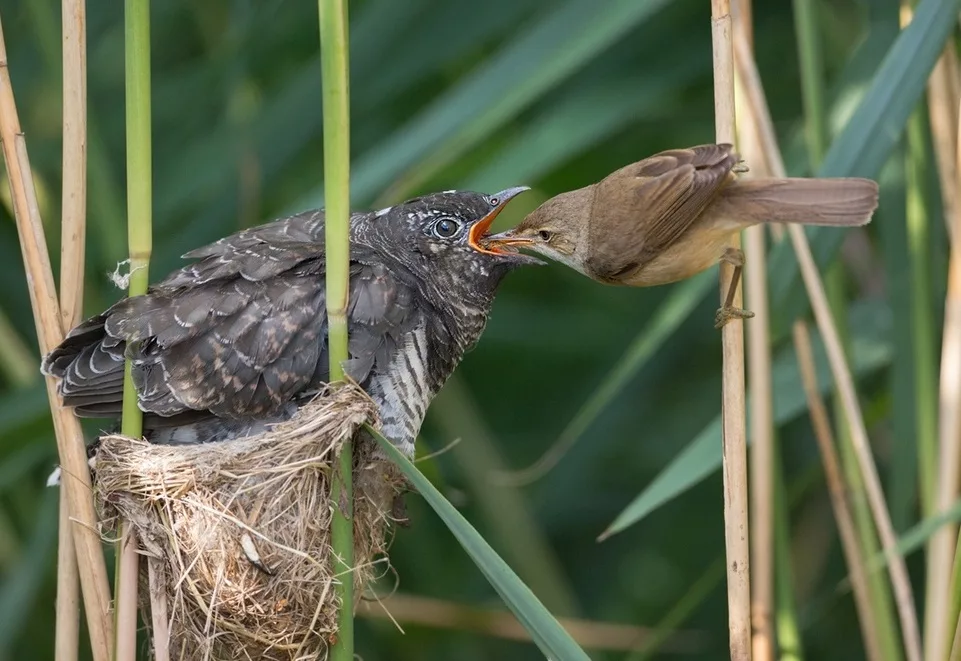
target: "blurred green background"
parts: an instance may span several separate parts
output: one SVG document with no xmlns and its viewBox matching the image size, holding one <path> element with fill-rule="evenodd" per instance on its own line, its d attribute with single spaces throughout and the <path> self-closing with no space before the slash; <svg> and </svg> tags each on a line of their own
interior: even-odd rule
<svg viewBox="0 0 961 661">
<path fill-rule="evenodd" d="M 681 632 L 655 640 L 647 629 L 631 641 L 649 650 L 588 649 L 594 659 L 728 658 L 718 415 L 720 410 L 720 334 L 713 330 L 717 271 L 707 273 L 709 295 L 680 300 L 693 285 L 637 290 L 604 287 L 556 265 L 514 273 L 504 282 L 485 335 L 430 410 L 419 452 L 423 455 L 461 439 L 452 449 L 420 465 L 556 615 Z M 349 3 L 354 208 L 370 208 L 434 189 L 469 188 L 491 192 L 515 185 L 532 185 L 497 221 L 505 228 L 550 195 L 595 181 L 616 168 L 660 150 L 714 140 L 709 2 L 692 0 L 355 0 Z M 320 69 L 316 2 L 240 0 L 152 2 L 154 228 L 153 280 L 179 265 L 179 254 L 241 228 L 323 203 Z M 57 457 L 6 180 L 0 188 L 0 628 L 0 659 L 53 659 L 57 492 L 43 484 Z M 864 167 L 882 182 L 882 206 L 864 241 L 842 249 L 851 356 L 898 532 L 918 521 L 914 427 L 912 341 L 906 273 L 904 152 L 895 134 L 880 163 Z M 776 338 L 775 396 L 786 498 L 781 517 L 786 598 L 795 605 L 803 657 L 829 661 L 864 658 L 844 564 L 789 341 L 782 331 Z M 397 573 L 378 589 L 441 600 L 437 613 L 416 602 L 395 613 L 407 635 L 382 618 L 360 618 L 357 649 L 364 660 L 542 659 L 534 645 L 492 634 L 484 617 L 452 614 L 461 606 L 501 608 L 497 596 L 423 500 L 410 496 L 411 528 L 398 530 L 390 558 Z M 123 5 L 91 2 L 88 9 L 89 211 L 86 312 L 96 313 L 121 295 L 106 277 L 125 256 Z M 54 0 L 0 0 L 12 79 L 53 254 L 59 250 L 61 144 L 60 7 Z M 832 138 L 840 132 L 898 33 L 898 2 L 891 0 L 827 0 L 815 3 Z M 756 57 L 791 174 L 809 175 L 794 9 L 784 1 L 754 3 Z M 933 346 L 937 346 L 947 249 L 933 162 L 913 184 L 934 209 L 924 246 Z M 553 444 L 577 411 L 597 393 L 606 393 L 571 451 L 542 480 L 515 489 L 497 481 L 497 469 L 526 467 Z M 665 303 L 681 305 L 678 325 L 635 361 L 627 358 Z M 601 544 L 595 539 L 633 499 L 653 485 L 646 518 Z M 920 556 L 908 558 L 918 591 L 922 585 Z"/>
</svg>

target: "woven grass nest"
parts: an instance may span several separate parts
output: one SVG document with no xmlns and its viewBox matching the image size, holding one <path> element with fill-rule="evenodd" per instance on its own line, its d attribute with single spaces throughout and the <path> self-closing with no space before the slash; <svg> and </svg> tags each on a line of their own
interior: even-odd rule
<svg viewBox="0 0 961 661">
<path fill-rule="evenodd" d="M 336 617 L 340 605 L 334 595 L 334 583 L 346 577 L 335 575 L 329 534 L 334 503 L 330 500 L 331 480 L 344 441 L 354 437 L 354 594 L 361 595 L 371 580 L 387 571 L 386 552 L 390 539 L 392 502 L 404 482 L 391 461 L 374 456 L 375 441 L 357 430 L 365 423 L 377 424 L 376 406 L 358 386 L 346 385 L 318 396 L 289 421 L 275 425 L 268 433 L 227 442 L 185 446 L 156 445 L 117 435 L 102 437 L 97 456 L 95 487 L 104 536 L 114 535 L 119 516 L 135 529 L 145 560 L 141 560 L 141 606 L 165 596 L 172 659 L 205 661 L 323 659 L 336 635 Z M 154 572 L 153 595 L 149 594 L 148 568 Z"/>
</svg>

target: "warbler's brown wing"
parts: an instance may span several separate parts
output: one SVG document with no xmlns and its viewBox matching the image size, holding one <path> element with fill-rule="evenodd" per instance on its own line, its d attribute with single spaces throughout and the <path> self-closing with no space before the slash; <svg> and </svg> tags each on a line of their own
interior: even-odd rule
<svg viewBox="0 0 961 661">
<path fill-rule="evenodd" d="M 740 159 L 729 144 L 708 144 L 685 149 L 664 151 L 618 170 L 597 184 L 589 228 L 589 250 L 588 265 L 594 274 L 607 279 L 615 279 L 644 265 L 678 240 L 695 222 L 720 189 L 734 179 L 732 171 Z"/>
<path fill-rule="evenodd" d="M 121 409 L 124 356 L 130 357 L 141 408 L 152 417 L 151 425 L 174 424 L 185 414 L 238 418 L 266 417 L 278 413 L 288 401 L 328 380 L 327 326 L 322 216 L 306 214 L 242 232 L 186 255 L 199 260 L 172 274 L 145 295 L 122 300 L 105 312 L 79 325 L 44 361 L 43 372 L 57 376 L 64 402 L 83 417 L 115 417 Z M 421 322 L 415 289 L 389 274 L 371 250 L 355 242 L 351 252 L 348 374 L 363 385 L 376 366 L 385 366 L 409 330 Z"/>
</svg>

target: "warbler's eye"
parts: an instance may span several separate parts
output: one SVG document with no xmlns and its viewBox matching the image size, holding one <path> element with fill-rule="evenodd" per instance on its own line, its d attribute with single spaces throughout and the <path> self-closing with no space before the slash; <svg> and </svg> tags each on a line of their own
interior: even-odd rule
<svg viewBox="0 0 961 661">
<path fill-rule="evenodd" d="M 460 228 L 460 224 L 455 220 L 448 218 L 441 218 L 433 225 L 433 233 L 440 238 L 449 238 L 455 235 Z"/>
<path fill-rule="evenodd" d="M 545 242 L 549 242 L 552 237 L 552 233 L 547 230 L 539 230 L 538 233 L 538 237 L 541 241 Z"/>
</svg>

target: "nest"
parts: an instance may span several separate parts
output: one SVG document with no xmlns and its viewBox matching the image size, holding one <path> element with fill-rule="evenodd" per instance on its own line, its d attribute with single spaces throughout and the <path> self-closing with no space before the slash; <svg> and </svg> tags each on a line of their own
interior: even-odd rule
<svg viewBox="0 0 961 661">
<path fill-rule="evenodd" d="M 392 505 L 404 482 L 392 463 L 375 455 L 375 442 L 358 429 L 365 423 L 377 424 L 377 409 L 371 400 L 357 386 L 344 386 L 317 397 L 289 421 L 275 425 L 268 433 L 227 442 L 185 446 L 156 445 L 117 435 L 102 437 L 97 455 L 96 482 L 97 501 L 105 531 L 115 529 L 118 516 L 135 530 L 147 562 L 140 562 L 142 606 L 166 602 L 171 658 L 203 661 L 323 659 L 337 634 L 336 620 L 340 605 L 333 584 L 348 577 L 334 570 L 330 531 L 333 506 L 329 495 L 340 449 L 346 440 L 356 437 L 354 452 L 354 593 L 360 595 L 372 580 L 386 572 Z"/>
</svg>

